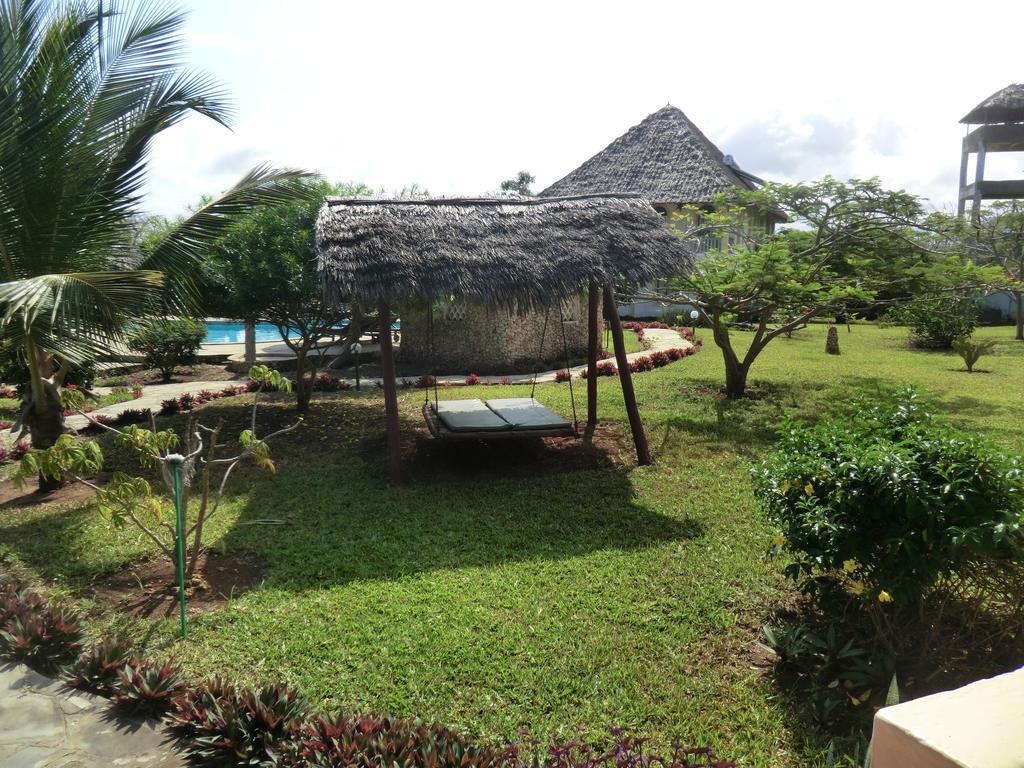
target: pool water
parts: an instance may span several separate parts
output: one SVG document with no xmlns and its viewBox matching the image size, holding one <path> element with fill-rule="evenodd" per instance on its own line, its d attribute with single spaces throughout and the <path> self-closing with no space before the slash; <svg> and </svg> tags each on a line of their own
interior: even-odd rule
<svg viewBox="0 0 1024 768">
<path fill-rule="evenodd" d="M 223 321 L 206 321 L 206 336 L 203 344 L 220 344 L 233 343 L 242 344 L 245 340 L 245 324 L 241 322 Z M 268 323 L 258 323 L 255 327 L 255 342 L 282 341 L 280 333 L 275 325 Z"/>
</svg>

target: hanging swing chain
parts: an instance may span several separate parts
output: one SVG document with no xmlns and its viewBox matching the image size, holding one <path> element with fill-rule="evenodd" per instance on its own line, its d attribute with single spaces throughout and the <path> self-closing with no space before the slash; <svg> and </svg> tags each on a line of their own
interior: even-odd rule
<svg viewBox="0 0 1024 768">
<path fill-rule="evenodd" d="M 544 323 L 542 329 L 542 333 L 540 342 L 540 346 L 535 364 L 532 380 L 530 397 L 533 399 L 537 381 L 537 377 L 541 363 L 543 354 L 544 346 L 550 313 L 550 305 L 546 305 L 545 310 Z"/>
<path fill-rule="evenodd" d="M 573 432 L 578 435 L 578 421 L 573 386 L 573 378 L 570 366 L 570 359 L 565 328 L 564 308 L 560 303 L 560 322 L 562 334 L 563 347 L 563 351 L 565 359 L 565 369 L 568 375 L 568 381 L 573 420 Z"/>
<path fill-rule="evenodd" d="M 433 303 L 428 304 L 427 321 L 428 353 L 429 362 L 428 371 L 424 379 L 424 405 L 429 404 L 429 394 L 431 383 L 433 384 L 434 396 L 434 412 L 436 413 L 438 409 L 438 390 L 435 361 L 434 332 Z"/>
</svg>

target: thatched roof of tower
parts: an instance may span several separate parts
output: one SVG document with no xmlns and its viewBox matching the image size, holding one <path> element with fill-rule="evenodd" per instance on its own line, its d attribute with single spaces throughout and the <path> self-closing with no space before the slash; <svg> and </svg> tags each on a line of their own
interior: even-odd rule
<svg viewBox="0 0 1024 768">
<path fill-rule="evenodd" d="M 993 94 L 979 104 L 959 121 L 965 124 L 980 124 L 1018 122 L 1024 122 L 1024 83 L 1013 83 Z"/>
<path fill-rule="evenodd" d="M 676 236 L 647 201 L 637 197 L 596 195 L 559 198 L 406 199 L 396 200 L 328 198 L 320 213 L 316 229 L 319 268 L 329 296 L 394 301 L 411 298 L 436 298 L 452 295 L 482 299 L 506 305 L 540 305 L 579 293 L 592 279 L 604 284 L 620 277 L 637 282 L 670 275 L 693 266 L 692 249 Z"/>
<path fill-rule="evenodd" d="M 579 167 L 540 193 L 542 197 L 578 194 L 605 193 L 627 193 L 641 195 L 654 203 L 711 204 L 716 195 L 736 186 L 751 189 L 763 183 L 760 179 L 743 171 L 723 154 L 678 108 L 668 105 L 649 116 Z"/>
</svg>

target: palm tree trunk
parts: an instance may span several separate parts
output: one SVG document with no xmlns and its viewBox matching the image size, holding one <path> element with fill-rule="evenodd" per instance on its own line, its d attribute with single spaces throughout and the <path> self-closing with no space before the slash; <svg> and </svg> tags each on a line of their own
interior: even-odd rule
<svg viewBox="0 0 1024 768">
<path fill-rule="evenodd" d="M 256 357 L 255 324 L 252 320 L 246 320 L 244 328 L 244 358 L 246 366 L 250 367 L 255 365 Z"/>
</svg>

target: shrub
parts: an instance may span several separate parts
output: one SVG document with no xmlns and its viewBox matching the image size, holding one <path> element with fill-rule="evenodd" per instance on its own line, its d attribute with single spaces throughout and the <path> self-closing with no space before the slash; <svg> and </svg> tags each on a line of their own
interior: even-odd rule
<svg viewBox="0 0 1024 768">
<path fill-rule="evenodd" d="M 4 385 L 0 385 L 0 398 L 11 399 L 16 399 L 19 397 L 18 393 L 15 388 L 10 386 Z"/>
<path fill-rule="evenodd" d="M 612 352 L 605 350 L 599 351 L 598 358 L 600 360 L 606 360 L 610 359 L 614 356 Z"/>
<path fill-rule="evenodd" d="M 111 695 L 118 680 L 118 675 L 131 660 L 129 645 L 125 642 L 107 639 L 89 648 L 63 670 L 67 687 L 84 690 L 106 696 Z"/>
<path fill-rule="evenodd" d="M 666 351 L 656 351 L 651 354 L 650 357 L 652 363 L 655 368 L 667 366 L 672 361 Z"/>
<path fill-rule="evenodd" d="M 0 629 L 0 651 L 13 658 L 43 672 L 52 672 L 75 656 L 80 650 L 83 633 L 76 614 L 63 606 L 34 605 L 30 606 L 21 605 Z"/>
<path fill-rule="evenodd" d="M 686 350 L 682 348 L 671 348 L 665 351 L 665 353 L 671 363 L 679 360 L 686 356 Z"/>
<path fill-rule="evenodd" d="M 419 388 L 427 388 L 436 386 L 437 382 L 436 378 L 431 375 L 424 374 L 417 379 L 416 386 Z"/>
<path fill-rule="evenodd" d="M 507 376 L 503 376 L 500 380 L 500 384 L 503 385 L 511 385 L 512 381 L 511 377 Z"/>
<path fill-rule="evenodd" d="M 630 362 L 630 371 L 635 373 L 653 370 L 655 366 L 651 357 L 649 356 L 641 356 Z"/>
<path fill-rule="evenodd" d="M 983 355 L 991 353 L 995 348 L 995 342 L 989 339 L 979 340 L 975 340 L 971 338 L 962 338 L 954 340 L 952 345 L 954 350 L 963 360 L 968 373 L 974 372 L 974 366 Z"/>
<path fill-rule="evenodd" d="M 765 640 L 778 654 L 777 670 L 794 678 L 809 700 L 814 717 L 823 724 L 832 724 L 845 717 L 858 716 L 866 720 L 874 715 L 873 702 L 881 704 L 886 697 L 886 684 L 894 675 L 891 659 L 872 653 L 853 638 L 846 638 L 831 624 L 822 634 L 803 624 L 764 627 Z"/>
<path fill-rule="evenodd" d="M 950 296 L 939 298 L 919 297 L 901 306 L 895 307 L 887 312 L 886 319 L 909 326 L 911 344 L 915 347 L 937 349 L 950 349 L 955 340 L 971 335 L 974 331 L 980 316 L 979 302 L 975 298 L 963 296 Z"/>
<path fill-rule="evenodd" d="M 10 452 L 10 458 L 13 460 L 19 460 L 27 454 L 31 449 L 31 445 L 25 440 L 19 440 L 13 447 Z"/>
<path fill-rule="evenodd" d="M 351 385 L 346 379 L 334 377 L 326 373 L 320 373 L 317 377 L 314 383 L 314 390 L 324 392 L 328 392 L 345 391 L 350 389 Z M 403 387 L 410 386 L 404 378 L 401 383 Z"/>
<path fill-rule="evenodd" d="M 159 664 L 148 661 L 133 661 L 119 670 L 117 680 L 113 687 L 112 702 L 121 709 L 133 714 L 156 716 L 162 716 L 169 710 L 173 699 L 185 690 L 185 684 L 181 678 L 180 671 L 168 664 Z"/>
<path fill-rule="evenodd" d="M 121 411 L 114 419 L 115 426 L 124 426 L 132 424 L 149 423 L 152 413 L 150 409 L 140 409 L 131 408 Z M 99 421 L 101 417 L 97 415 L 96 419 Z"/>
<path fill-rule="evenodd" d="M 562 383 L 567 382 L 571 380 L 572 375 L 570 371 L 566 369 L 561 369 L 563 370 L 558 370 L 555 374 L 555 382 Z"/>
<path fill-rule="evenodd" d="M 298 739 L 283 761 L 286 766 L 328 768 L 348 766 L 402 766 L 406 768 L 486 768 L 502 766 L 513 768 L 525 764 L 513 759 L 516 754 L 513 749 L 502 752 L 468 742 L 445 726 L 383 716 L 342 713 L 334 717 L 318 717 L 303 727 Z"/>
<path fill-rule="evenodd" d="M 94 421 L 101 425 L 106 426 L 114 426 L 116 423 L 116 417 L 111 416 L 103 414 L 97 414 L 92 417 Z"/>
<path fill-rule="evenodd" d="M 191 364 L 196 361 L 196 354 L 205 337 L 205 329 L 203 325 L 190 319 L 152 319 L 142 323 L 129 337 L 128 342 L 130 348 L 144 355 L 146 365 L 159 370 L 163 381 L 169 381 L 178 365 Z"/>
<path fill-rule="evenodd" d="M 959 431 L 935 418 L 922 407 L 911 389 L 891 403 L 863 409 L 851 418 L 830 420 L 812 428 L 789 421 L 784 424 L 777 449 L 754 470 L 755 492 L 771 522 L 782 532 L 776 543 L 795 558 L 785 571 L 811 592 L 822 583 L 820 577 L 843 576 L 854 593 L 871 602 L 913 604 L 943 577 L 954 576 L 969 565 L 1020 556 L 1024 549 L 1024 478 L 1018 459 L 1009 458 L 978 437 Z"/>
<path fill-rule="evenodd" d="M 258 690 L 238 690 L 232 685 L 219 678 L 193 692 L 175 698 L 169 719 L 173 727 L 188 737 L 185 747 L 186 754 L 193 763 L 201 765 L 274 765 L 276 756 L 297 736 L 302 723 L 308 716 L 308 706 L 293 689 L 280 685 L 267 685 Z"/>
<path fill-rule="evenodd" d="M 480 378 L 476 373 L 471 373 L 464 378 L 464 384 L 468 386 L 478 385 L 482 382 Z"/>
<path fill-rule="evenodd" d="M 618 376 L 618 369 L 613 363 L 607 362 L 600 362 L 596 368 L 596 376 Z M 581 378 L 588 379 L 588 369 L 583 369 L 580 374 Z"/>
</svg>

